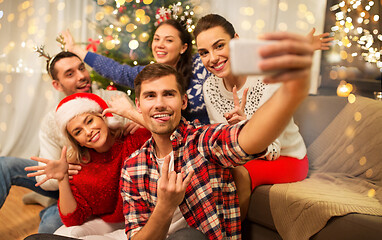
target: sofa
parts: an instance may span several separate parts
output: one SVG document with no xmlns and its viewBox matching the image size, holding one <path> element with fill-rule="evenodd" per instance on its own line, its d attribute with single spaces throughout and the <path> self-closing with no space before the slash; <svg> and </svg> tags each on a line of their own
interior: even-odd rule
<svg viewBox="0 0 382 240">
<path fill-rule="evenodd" d="M 356 116 L 348 113 L 343 113 L 345 106 L 349 105 L 348 99 L 335 96 L 308 96 L 300 106 L 294 115 L 294 119 L 300 130 L 300 132 L 304 139 L 308 152 L 308 156 L 310 168 L 307 179 L 303 180 L 300 184 L 308 180 L 311 176 L 311 168 L 320 156 L 312 154 L 312 146 L 317 145 L 317 141 L 328 144 L 326 148 L 337 141 L 328 137 L 322 136 L 329 125 L 333 123 L 340 112 L 347 118 L 351 120 Z M 333 239 L 337 240 L 382 239 L 382 216 L 378 214 L 366 214 L 354 212 L 350 212 L 346 214 L 330 217 L 318 231 L 309 237 L 309 239 L 322 240 L 328 240 Z M 272 213 L 271 200 L 271 189 L 276 185 L 264 185 L 256 188 L 251 197 L 251 201 L 246 219 L 243 224 L 243 239 L 265 240 L 272 239 L 283 239 L 276 228 L 275 223 L 279 219 L 275 219 Z M 362 105 L 365 102 L 372 104 L 375 112 L 382 112 L 382 103 L 376 100 L 357 97 L 357 99 L 362 99 Z M 369 135 L 375 135 L 377 139 L 381 140 L 382 133 L 375 129 L 370 129 Z M 370 123 L 382 125 L 382 118 L 377 118 Z M 381 181 L 377 177 L 377 194 L 380 194 Z M 359 176 L 351 176 L 351 180 L 357 180 L 357 178 L 363 178 L 365 174 L 359 174 Z M 378 161 L 382 163 L 382 148 L 379 148 L 380 156 Z M 337 133 L 331 129 L 331 132 L 341 138 L 342 132 Z M 324 211 L 326 205 L 322 204 L 320 211 Z M 372 124 L 368 123 L 368 128 L 375 128 Z M 287 239 L 303 239 L 301 236 Z M 356 135 L 351 141 L 355 141 L 358 139 Z M 289 183 L 290 187 L 298 183 Z M 364 145 L 370 144 L 366 140 Z M 381 168 L 377 168 L 377 171 L 381 172 Z M 293 208 L 293 203 L 288 203 Z M 293 211 L 293 209 L 288 209 L 288 211 Z M 287 200 L 292 196 L 288 196 Z"/>
</svg>

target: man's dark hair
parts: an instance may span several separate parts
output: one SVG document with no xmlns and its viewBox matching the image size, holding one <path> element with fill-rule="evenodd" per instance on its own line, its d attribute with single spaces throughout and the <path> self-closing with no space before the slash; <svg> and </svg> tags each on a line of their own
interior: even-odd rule
<svg viewBox="0 0 382 240">
<path fill-rule="evenodd" d="M 66 51 L 62 51 L 53 57 L 53 60 L 51 60 L 47 61 L 47 64 L 46 69 L 48 73 L 52 78 L 54 80 L 58 80 L 57 77 L 57 71 L 55 68 L 55 66 L 56 62 L 64 58 L 75 57 L 77 57 L 82 63 L 82 59 L 77 55 L 71 52 Z"/>
<path fill-rule="evenodd" d="M 186 93 L 184 83 L 183 76 L 179 73 L 171 66 L 164 64 L 158 63 L 154 63 L 146 66 L 136 77 L 134 81 L 134 86 L 136 97 L 138 97 L 139 98 L 141 90 L 141 85 L 143 81 L 150 80 L 158 79 L 159 78 L 170 75 L 174 75 L 175 76 L 179 92 L 182 95 Z"/>
</svg>

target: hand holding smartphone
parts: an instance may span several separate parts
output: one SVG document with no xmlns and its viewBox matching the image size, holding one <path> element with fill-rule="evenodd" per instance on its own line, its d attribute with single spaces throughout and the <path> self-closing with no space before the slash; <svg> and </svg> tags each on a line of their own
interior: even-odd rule
<svg viewBox="0 0 382 240">
<path fill-rule="evenodd" d="M 274 71 L 269 71 L 263 72 L 258 66 L 258 64 L 262 58 L 259 54 L 258 48 L 265 45 L 273 44 L 276 42 L 272 40 L 265 40 L 243 39 L 232 39 L 230 42 L 230 54 L 231 70 L 234 75 L 261 75 L 274 74 Z"/>
</svg>

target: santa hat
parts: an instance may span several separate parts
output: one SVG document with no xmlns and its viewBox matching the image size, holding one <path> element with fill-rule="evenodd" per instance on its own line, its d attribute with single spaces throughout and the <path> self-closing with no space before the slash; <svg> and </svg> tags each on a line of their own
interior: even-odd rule
<svg viewBox="0 0 382 240">
<path fill-rule="evenodd" d="M 76 116 L 84 113 L 91 112 L 102 113 L 104 109 L 108 108 L 107 103 L 103 99 L 96 95 L 91 93 L 76 93 L 71 95 L 64 98 L 57 106 L 55 116 L 56 122 L 58 126 L 63 133 L 65 132 L 66 126 L 69 121 Z M 120 127 L 121 123 L 113 117 L 112 113 L 106 113 L 105 115 L 107 124 L 110 128 L 114 129 Z"/>
</svg>

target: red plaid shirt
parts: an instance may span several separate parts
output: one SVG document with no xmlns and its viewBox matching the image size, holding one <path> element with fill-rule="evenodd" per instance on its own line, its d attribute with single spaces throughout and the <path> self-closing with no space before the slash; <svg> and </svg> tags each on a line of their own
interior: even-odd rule
<svg viewBox="0 0 382 240">
<path fill-rule="evenodd" d="M 247 155 L 238 144 L 237 135 L 244 124 L 239 124 L 231 126 L 220 124 L 198 127 L 185 122 L 183 118 L 178 127 L 171 136 L 174 155 L 174 171 L 179 172 L 183 171 L 186 175 L 191 169 L 196 172 L 186 191 L 184 200 L 179 206 L 182 213 L 189 225 L 202 231 L 210 239 L 241 239 L 241 227 L 240 214 L 235 185 L 229 169 L 259 156 Z M 160 176 L 157 163 L 154 154 L 154 143 L 152 137 L 136 152 L 126 161 L 122 170 L 121 181 L 121 188 L 127 235 L 129 239 L 146 224 L 155 207 L 157 200 L 157 181 Z"/>
</svg>

